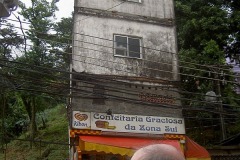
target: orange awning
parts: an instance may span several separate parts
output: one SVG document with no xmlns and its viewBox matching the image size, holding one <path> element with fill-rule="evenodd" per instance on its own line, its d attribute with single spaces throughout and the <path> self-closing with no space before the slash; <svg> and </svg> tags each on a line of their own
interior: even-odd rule
<svg viewBox="0 0 240 160">
<path fill-rule="evenodd" d="M 195 142 L 188 137 L 186 135 L 186 144 L 185 155 L 187 160 L 210 160 L 211 158 L 211 157 L 207 150 L 206 149 Z"/>
<path fill-rule="evenodd" d="M 123 156 L 127 155 L 128 156 L 132 156 L 135 151 L 136 150 L 142 147 L 147 145 L 159 143 L 160 144 L 168 144 L 173 146 L 182 152 L 179 141 L 177 140 L 170 140 L 150 139 L 136 138 L 130 137 L 132 138 L 118 137 L 114 137 L 94 136 L 80 136 L 80 147 L 82 151 L 91 151 L 102 152 L 106 153 L 119 154 Z"/>
</svg>

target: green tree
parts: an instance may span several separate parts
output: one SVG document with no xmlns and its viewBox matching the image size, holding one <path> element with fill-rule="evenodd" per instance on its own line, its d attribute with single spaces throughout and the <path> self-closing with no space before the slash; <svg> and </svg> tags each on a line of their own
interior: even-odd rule
<svg viewBox="0 0 240 160">
<path fill-rule="evenodd" d="M 7 141 L 5 140 L 7 132 L 9 135 L 13 134 L 13 130 L 11 130 L 11 125 L 10 125 L 6 122 L 8 118 L 12 116 L 13 114 L 11 106 L 12 106 L 14 102 L 12 101 L 14 96 L 15 85 L 10 77 L 10 73 L 9 62 L 7 61 L 14 59 L 14 57 L 12 54 L 12 50 L 13 50 L 17 51 L 21 46 L 23 42 L 23 38 L 20 37 L 14 29 L 14 27 L 10 24 L 5 21 L 0 19 L 0 107 L 1 105 L 0 115 L 1 129 L 0 140 L 2 144 Z M 9 122 L 13 123 L 13 120 Z"/>
<path fill-rule="evenodd" d="M 50 52 L 56 55 L 59 59 L 58 64 L 59 62 L 58 68 L 68 72 L 63 72 L 58 76 L 65 77 L 69 77 L 70 66 L 70 62 L 72 51 L 72 34 L 73 18 L 71 17 L 67 18 L 62 18 L 61 21 L 54 24 L 54 31 L 56 32 L 53 37 L 52 39 L 53 41 L 51 44 L 52 48 L 51 48 Z M 66 84 L 69 84 L 69 82 L 68 78 L 67 78 L 62 81 L 62 82 Z"/>
<path fill-rule="evenodd" d="M 240 7 L 240 1 L 234 0 L 226 0 L 225 2 L 224 0 L 225 7 L 228 11 L 229 25 L 230 30 L 231 30 L 228 40 L 229 45 L 226 48 L 226 53 L 228 57 L 232 60 L 235 60 L 238 65 L 239 65 L 240 59 L 239 53 L 240 49 L 240 10 L 239 5 Z"/>
<path fill-rule="evenodd" d="M 2 127 L 1 138 L 2 138 L 3 133 L 8 133 L 8 137 L 16 136 L 17 134 L 15 126 L 21 125 L 26 122 L 29 122 L 30 134 L 30 138 L 34 139 L 37 130 L 36 119 L 36 113 L 40 112 L 65 100 L 62 96 L 68 94 L 68 80 L 69 76 L 68 72 L 63 72 L 69 70 L 69 57 L 71 54 L 71 36 L 72 18 L 62 18 L 60 22 L 54 22 L 54 13 L 57 8 L 54 1 L 53 2 L 32 0 L 32 6 L 26 7 L 24 3 L 19 4 L 21 8 L 20 13 L 29 24 L 29 28 L 26 32 L 22 28 L 22 36 L 14 30 L 14 27 L 4 21 L 1 26 L 0 35 L 0 85 L 0 93 L 1 91 L 0 104 L 4 105 L 0 111 L 1 123 L 3 119 L 6 126 Z M 23 53 L 18 55 L 13 56 L 14 51 L 18 48 L 23 49 L 19 53 L 23 51 Z M 16 18 L 22 23 L 20 18 L 16 17 Z M 2 26 L 10 26 L 3 28 Z"/>
<path fill-rule="evenodd" d="M 231 37 L 236 40 L 237 35 L 231 24 L 235 23 L 239 23 L 239 19 L 232 15 L 237 11 L 229 7 L 233 5 L 233 1 L 228 1 L 228 2 L 221 0 L 176 0 L 176 13 L 178 40 L 179 56 L 181 73 L 182 89 L 184 92 L 183 96 L 186 100 L 182 101 L 185 106 L 191 107 L 192 110 L 197 110 L 194 112 L 186 109 L 184 113 L 186 117 L 200 117 L 194 121 L 195 120 L 186 120 L 187 127 L 195 127 L 191 125 L 199 124 L 198 127 L 205 131 L 209 131 L 211 137 L 201 138 L 206 134 L 200 134 L 204 131 L 199 131 L 197 135 L 194 130 L 187 133 L 194 135 L 195 139 L 198 139 L 201 144 L 214 143 L 214 141 L 219 141 L 220 126 L 219 121 L 213 120 L 219 117 L 217 108 L 222 104 L 212 104 L 205 102 L 205 94 L 209 91 L 214 91 L 217 95 L 221 95 L 221 100 L 225 111 L 229 111 L 230 113 L 234 113 L 234 106 L 239 105 L 238 95 L 234 92 L 233 88 L 235 84 L 234 81 L 234 77 L 230 66 L 226 62 L 226 56 L 232 56 L 227 48 L 231 47 L 236 48 L 232 42 Z M 210 125 L 217 126 L 207 128 L 202 126 L 208 126 Z M 198 112 L 200 108 L 202 111 Z"/>
<path fill-rule="evenodd" d="M 49 91 L 52 86 L 58 81 L 57 74 L 53 69 L 58 67 L 59 63 L 57 62 L 62 62 L 57 55 L 50 53 L 48 48 L 51 48 L 51 43 L 48 41 L 52 38 L 51 31 L 54 24 L 54 14 L 57 9 L 55 1 L 49 2 L 46 0 L 31 0 L 31 6 L 27 8 L 24 4 L 20 4 L 21 11 L 18 13 L 24 17 L 24 19 L 30 23 L 28 31 L 27 30 L 26 35 L 31 45 L 29 49 L 25 50 L 25 54 L 17 59 L 18 63 L 18 67 L 22 70 L 18 70 L 16 74 L 19 78 L 24 80 L 21 86 L 25 90 L 22 90 L 20 96 L 28 114 L 30 121 L 30 136 L 33 140 L 37 130 L 36 121 L 36 113 L 47 107 L 43 105 L 45 101 L 54 100 L 54 98 L 50 95 L 46 95 Z"/>
</svg>

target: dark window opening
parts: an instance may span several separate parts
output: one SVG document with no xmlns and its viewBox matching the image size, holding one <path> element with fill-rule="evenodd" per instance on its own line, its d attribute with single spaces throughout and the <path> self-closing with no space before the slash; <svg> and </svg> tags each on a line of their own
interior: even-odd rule
<svg viewBox="0 0 240 160">
<path fill-rule="evenodd" d="M 105 95 L 105 90 L 103 86 L 99 85 L 95 85 L 93 88 L 93 99 L 92 104 L 96 104 L 103 105 L 105 104 L 105 98 L 104 93 Z"/>
</svg>

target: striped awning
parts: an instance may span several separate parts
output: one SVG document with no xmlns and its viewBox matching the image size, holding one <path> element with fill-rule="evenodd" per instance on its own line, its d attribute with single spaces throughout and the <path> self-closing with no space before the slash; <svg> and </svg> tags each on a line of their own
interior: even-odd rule
<svg viewBox="0 0 240 160">
<path fill-rule="evenodd" d="M 182 152 L 179 141 L 177 140 L 172 140 L 152 139 L 137 138 L 129 137 L 130 138 L 122 137 L 115 137 L 95 136 L 79 136 L 79 140 L 80 148 L 82 152 L 94 152 L 92 151 L 99 152 L 103 152 L 109 154 L 119 154 L 123 156 L 127 156 L 131 157 L 136 150 L 144 146 L 146 146 L 152 144 L 168 144 L 173 146 Z"/>
</svg>

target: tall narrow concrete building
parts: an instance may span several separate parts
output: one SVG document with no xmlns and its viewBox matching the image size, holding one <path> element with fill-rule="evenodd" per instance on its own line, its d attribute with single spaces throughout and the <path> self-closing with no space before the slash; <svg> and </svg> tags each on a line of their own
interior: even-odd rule
<svg viewBox="0 0 240 160">
<path fill-rule="evenodd" d="M 72 75 L 71 76 L 71 99 L 68 109 L 70 124 L 71 159 L 129 159 L 136 148 L 151 143 L 170 143 L 180 150 L 184 140 L 185 129 L 179 92 L 178 88 L 179 76 L 175 21 L 174 14 L 174 4 L 173 0 L 75 0 L 74 16 L 73 43 L 73 52 L 71 62 Z"/>
</svg>

